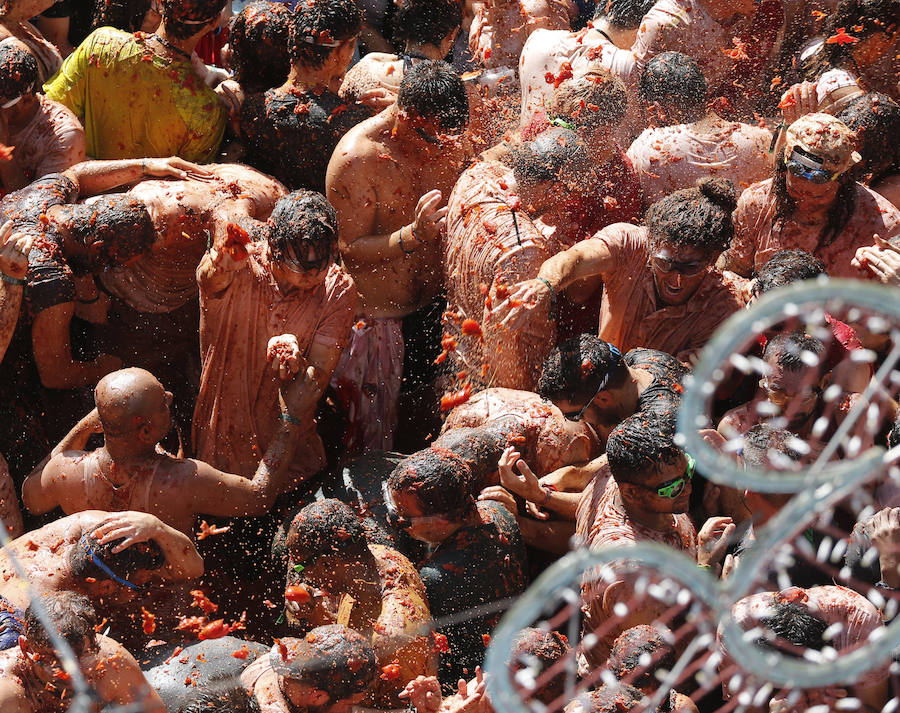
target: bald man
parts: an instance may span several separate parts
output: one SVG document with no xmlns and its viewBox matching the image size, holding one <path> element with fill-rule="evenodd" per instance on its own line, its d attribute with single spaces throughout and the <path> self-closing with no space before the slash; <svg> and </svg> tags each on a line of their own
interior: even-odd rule
<svg viewBox="0 0 900 713">
<path fill-rule="evenodd" d="M 279 393 L 281 408 L 280 425 L 252 479 L 220 471 L 201 461 L 173 457 L 158 446 L 159 442 L 170 430 L 172 396 L 152 374 L 142 369 L 132 368 L 114 372 L 101 380 L 95 391 L 96 409 L 80 421 L 54 449 L 47 460 L 37 466 L 23 484 L 23 502 L 30 512 L 40 515 L 60 506 L 67 515 L 89 509 L 112 511 L 131 510 L 150 513 L 177 530 L 190 534 L 197 514 L 227 517 L 263 515 L 271 508 L 277 496 L 295 485 L 287 474 L 301 429 L 295 416 L 303 396 L 303 380 L 296 379 L 283 386 Z M 95 433 L 103 433 L 105 441 L 102 447 L 90 452 L 84 451 L 88 438 Z"/>
</svg>

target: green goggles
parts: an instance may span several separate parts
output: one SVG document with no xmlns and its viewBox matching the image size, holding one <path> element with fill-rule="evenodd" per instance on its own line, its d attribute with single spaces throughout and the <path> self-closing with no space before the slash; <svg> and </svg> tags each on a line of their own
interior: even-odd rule
<svg viewBox="0 0 900 713">
<path fill-rule="evenodd" d="M 665 482 L 655 488 L 648 488 L 660 497 L 670 499 L 677 498 L 684 490 L 686 483 L 694 477 L 695 461 L 689 454 L 685 454 L 687 459 L 687 465 L 684 474 L 679 477 Z"/>
</svg>

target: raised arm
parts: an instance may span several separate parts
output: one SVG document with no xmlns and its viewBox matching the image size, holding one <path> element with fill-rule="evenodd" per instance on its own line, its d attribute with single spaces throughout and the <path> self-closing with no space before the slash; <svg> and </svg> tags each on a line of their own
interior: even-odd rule
<svg viewBox="0 0 900 713">
<path fill-rule="evenodd" d="M 169 579 L 175 581 L 193 579 L 202 575 L 204 570 L 204 562 L 192 541 L 187 535 L 165 524 L 155 516 L 147 513 L 132 511 L 112 513 L 95 528 L 93 534 L 97 537 L 100 544 L 105 544 L 118 540 L 122 541 L 113 549 L 113 553 L 118 553 L 137 543 L 152 540 L 158 544 L 165 558 L 165 571 Z"/>
<path fill-rule="evenodd" d="M 73 180 L 79 187 L 79 196 L 84 197 L 97 195 L 125 185 L 132 184 L 148 178 L 170 177 L 182 180 L 205 180 L 212 175 L 207 169 L 177 157 L 161 158 L 83 161 L 64 171 L 64 175 Z"/>
<path fill-rule="evenodd" d="M 68 460 L 64 453 L 83 451 L 91 435 L 102 432 L 102 426 L 96 409 L 94 409 L 79 421 L 57 445 L 33 470 L 24 481 L 22 493 L 24 506 L 33 514 L 42 514 L 50 511 L 61 504 L 59 494 L 56 489 L 59 479 L 67 474 L 66 467 Z"/>
<path fill-rule="evenodd" d="M 123 706 L 130 710 L 138 709 L 144 713 L 166 713 L 166 707 L 159 695 L 149 684 L 134 657 L 119 643 L 107 637 L 100 637 L 100 645 L 96 665 L 90 667 L 89 680 L 103 701 L 116 707 Z"/>
</svg>

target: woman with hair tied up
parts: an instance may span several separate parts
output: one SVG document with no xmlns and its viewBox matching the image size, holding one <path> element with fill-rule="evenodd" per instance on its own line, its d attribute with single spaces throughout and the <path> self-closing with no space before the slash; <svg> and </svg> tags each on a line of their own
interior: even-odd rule
<svg viewBox="0 0 900 713">
<path fill-rule="evenodd" d="M 876 244 L 876 236 L 890 241 L 900 233 L 900 211 L 885 199 L 853 179 L 852 167 L 861 161 L 856 149 L 856 137 L 845 124 L 828 114 L 814 113 L 801 117 L 787 129 L 785 142 L 777 160 L 773 177 L 750 186 L 741 195 L 734 215 L 735 237 L 730 249 L 722 256 L 721 266 L 748 278 L 780 250 L 799 249 L 821 259 L 831 277 L 872 279 L 873 275 L 852 262 L 857 249 Z"/>
<path fill-rule="evenodd" d="M 602 281 L 603 291 L 599 321 L 599 336 L 624 352 L 639 346 L 660 350 L 686 360 L 702 347 L 724 319 L 741 308 L 736 290 L 714 266 L 720 253 L 729 246 L 734 232 L 731 215 L 736 203 L 733 185 L 728 180 L 705 177 L 693 188 L 678 191 L 654 203 L 646 213 L 644 227 L 621 222 L 608 226 L 589 239 L 544 261 L 537 278 L 520 283 L 509 295 L 507 322 L 513 324 L 533 310 L 541 310 L 548 321 L 554 320 L 559 293 L 575 286 L 579 292 L 591 292 Z"/>
</svg>

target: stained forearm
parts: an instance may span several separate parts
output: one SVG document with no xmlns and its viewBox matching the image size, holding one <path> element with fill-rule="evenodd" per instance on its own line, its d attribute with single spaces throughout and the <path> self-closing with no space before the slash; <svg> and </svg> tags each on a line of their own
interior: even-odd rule
<svg viewBox="0 0 900 713">
<path fill-rule="evenodd" d="M 145 177 L 145 161 L 141 159 L 126 159 L 122 160 L 97 160 L 87 161 L 77 164 L 63 173 L 78 184 L 80 197 L 97 195 L 118 187 L 138 181 Z"/>
<path fill-rule="evenodd" d="M 201 576 L 204 570 L 204 562 L 190 538 L 183 533 L 161 522 L 159 522 L 159 534 L 154 537 L 154 541 L 158 544 L 165 558 L 170 576 L 176 580 L 192 579 Z"/>
<path fill-rule="evenodd" d="M 422 243 L 412 234 L 412 225 L 410 224 L 390 233 L 368 235 L 357 238 L 351 242 L 343 244 L 341 250 L 342 257 L 350 267 L 368 265 L 384 261 L 397 259 L 416 250 Z"/>
<path fill-rule="evenodd" d="M 556 255 L 544 262 L 537 277 L 545 279 L 557 290 L 563 290 L 579 280 L 603 275 L 607 265 L 609 253 L 605 245 L 599 241 L 587 240 L 575 246 Z"/>
<path fill-rule="evenodd" d="M 197 270 L 196 277 L 201 292 L 208 297 L 216 297 L 228 288 L 234 278 L 234 270 L 224 269 L 217 264 L 217 254 L 214 247 L 204 255 Z"/>
</svg>

